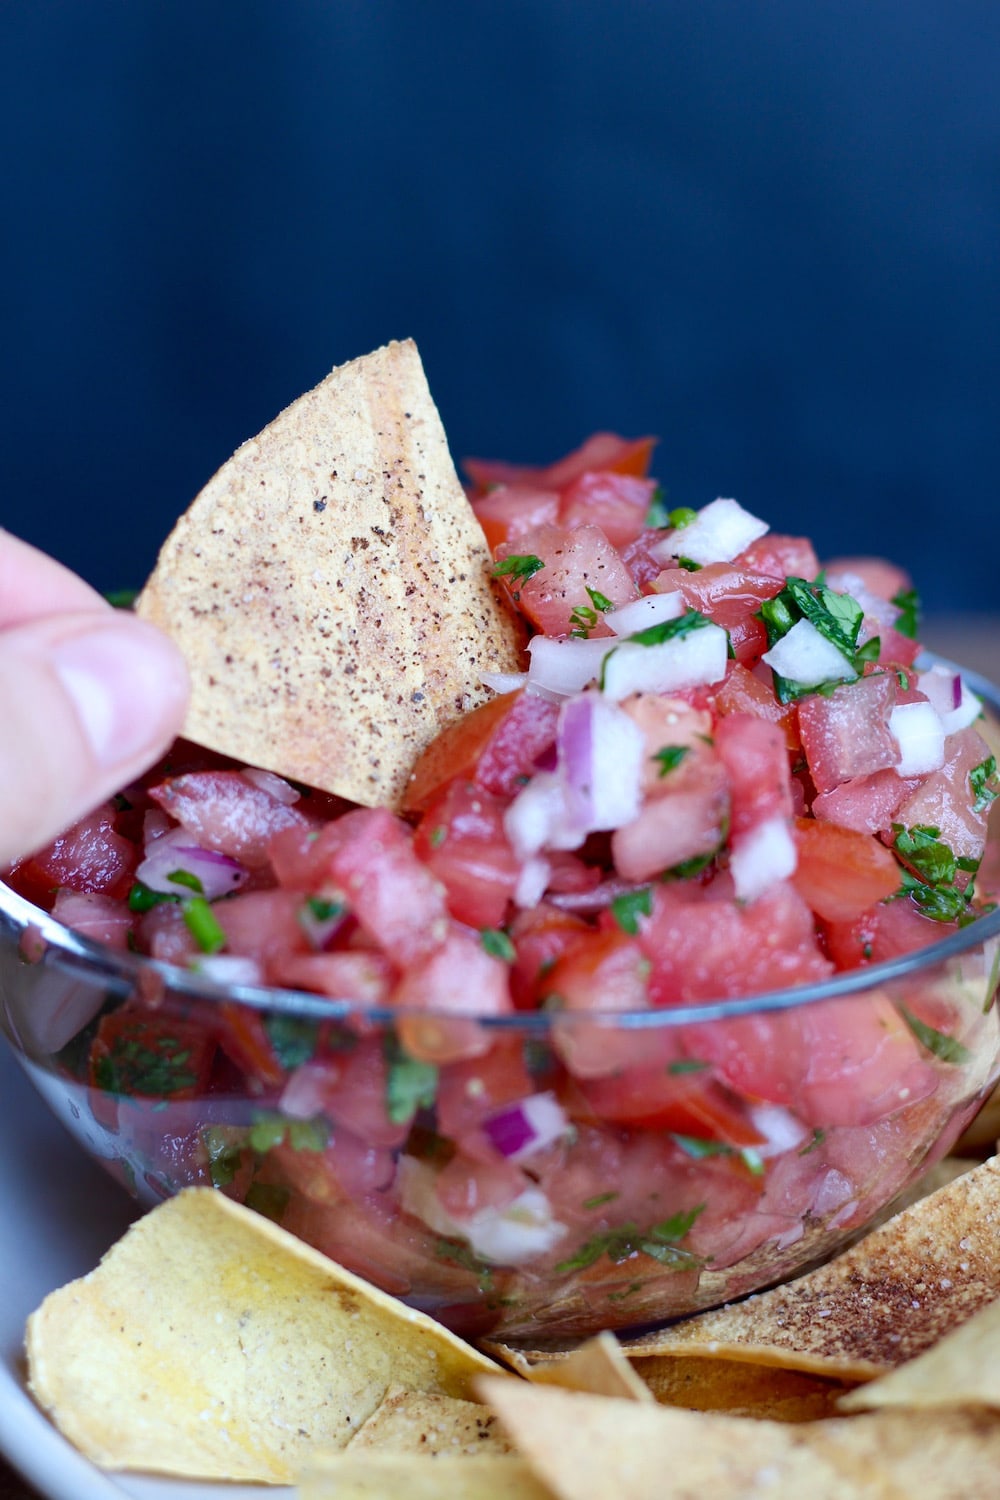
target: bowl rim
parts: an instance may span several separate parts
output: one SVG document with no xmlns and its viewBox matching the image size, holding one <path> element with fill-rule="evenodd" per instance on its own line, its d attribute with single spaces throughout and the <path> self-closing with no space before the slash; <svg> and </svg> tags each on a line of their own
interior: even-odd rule
<svg viewBox="0 0 1000 1500">
<path fill-rule="evenodd" d="M 31 934 L 44 946 L 44 961 L 79 978 L 102 983 L 112 990 L 163 988 L 190 999 L 241 1004 L 255 1010 L 315 1021 L 362 1018 L 371 1026 L 394 1026 L 401 1016 L 420 1016 L 442 1023 L 474 1022 L 489 1031 L 548 1033 L 554 1025 L 598 1025 L 629 1030 L 657 1029 L 770 1014 L 878 989 L 969 954 L 1000 937 L 1000 905 L 949 936 L 892 959 L 839 973 L 826 980 L 743 996 L 639 1011 L 516 1011 L 488 1016 L 474 1010 L 438 1010 L 369 1005 L 359 1000 L 341 1000 L 307 991 L 216 981 L 201 972 L 140 954 L 119 951 L 81 936 L 15 891 L 0 877 L 0 916 L 20 928 L 20 941 Z M 917 659 L 917 665 L 939 665 L 959 671 L 970 688 L 1000 716 L 1000 690 L 986 678 L 925 650 Z M 986 1010 L 991 1003 L 1000 977 L 1000 945 L 990 965 Z"/>
</svg>

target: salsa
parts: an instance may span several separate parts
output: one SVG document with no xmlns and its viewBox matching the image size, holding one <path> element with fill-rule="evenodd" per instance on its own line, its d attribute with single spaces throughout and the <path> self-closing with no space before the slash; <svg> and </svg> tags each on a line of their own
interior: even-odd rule
<svg viewBox="0 0 1000 1500">
<path fill-rule="evenodd" d="M 470 461 L 470 499 L 494 552 L 493 576 L 530 631 L 526 672 L 489 681 L 496 695 L 445 731 L 415 764 L 401 812 L 357 806 L 179 742 L 162 764 L 7 874 L 11 887 L 94 941 L 195 971 L 213 984 L 292 990 L 347 1003 L 327 1012 L 138 988 L 124 1003 L 111 998 L 58 1048 L 55 1066 L 84 1085 L 93 1114 L 119 1142 L 132 1188 L 150 1195 L 205 1181 L 263 1210 L 350 1267 L 462 1328 L 570 1332 L 635 1323 L 717 1298 L 727 1268 L 726 1295 L 775 1277 L 803 1238 L 849 1234 L 911 1176 L 963 1099 L 973 1100 L 993 1061 L 992 979 L 975 1004 L 940 975 L 789 1008 L 656 1026 L 657 1013 L 815 984 L 904 955 L 962 929 L 992 906 L 977 886 L 998 767 L 978 728 L 982 704 L 952 668 L 921 665 L 911 582 L 893 566 L 861 558 L 822 568 L 808 539 L 776 534 L 733 500 L 671 510 L 647 470 L 653 444 L 601 434 L 546 470 Z"/>
</svg>

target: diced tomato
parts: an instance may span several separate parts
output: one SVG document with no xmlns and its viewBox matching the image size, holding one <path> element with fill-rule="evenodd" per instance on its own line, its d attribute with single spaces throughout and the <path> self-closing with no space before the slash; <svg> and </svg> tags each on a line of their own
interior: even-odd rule
<svg viewBox="0 0 1000 1500">
<path fill-rule="evenodd" d="M 379 1006 L 387 1003 L 394 977 L 394 970 L 385 955 L 370 949 L 313 953 L 280 953 L 269 956 L 266 967 L 268 982 L 281 987 L 317 992 L 338 999 L 357 1002 L 366 1006 Z"/>
<path fill-rule="evenodd" d="M 677 568 L 667 569 L 654 581 L 655 592 L 681 592 L 688 608 L 707 615 L 716 623 L 728 629 L 739 626 L 767 600 L 775 597 L 784 585 L 784 579 L 732 563 L 721 562 L 709 564 L 694 571 Z M 766 631 L 758 620 L 762 633 L 766 643 Z"/>
<path fill-rule="evenodd" d="M 796 577 L 812 581 L 820 572 L 820 563 L 811 543 L 807 538 L 787 535 L 769 531 L 749 545 L 734 561 L 737 566 L 777 578 L 783 584 L 788 577 Z"/>
<path fill-rule="evenodd" d="M 272 954 L 308 951 L 309 944 L 299 918 L 302 900 L 295 892 L 279 890 L 261 890 L 238 894 L 214 904 L 213 911 L 226 937 L 227 951 L 265 962 Z"/>
<path fill-rule="evenodd" d="M 217 1043 L 209 1030 L 197 1020 L 187 1021 L 171 1013 L 140 1010 L 128 1004 L 101 1018 L 90 1052 L 90 1079 L 93 1087 L 106 1093 L 150 1099 L 195 1099 L 202 1096 L 207 1087 Z"/>
<path fill-rule="evenodd" d="M 732 713 L 720 718 L 715 733 L 715 747 L 729 783 L 731 814 L 731 834 L 737 838 L 773 818 L 790 819 L 793 808 L 789 759 L 783 730 L 777 725 L 749 714 Z"/>
<path fill-rule="evenodd" d="M 555 742 L 557 706 L 538 696 L 521 692 L 501 695 L 487 701 L 444 730 L 418 759 L 404 796 L 404 811 L 420 813 L 447 782 L 458 776 L 473 779 L 489 792 L 511 796 L 524 776 L 531 773 L 538 757 Z"/>
<path fill-rule="evenodd" d="M 466 457 L 461 463 L 473 482 L 474 493 L 484 491 L 497 484 L 529 484 L 552 490 L 562 490 L 581 474 L 588 472 L 613 472 L 642 476 L 646 474 L 656 439 L 648 437 L 628 441 L 610 433 L 595 433 L 579 448 L 555 463 L 541 468 Z"/>
<path fill-rule="evenodd" d="M 445 889 L 449 911 L 455 919 L 475 928 L 495 928 L 502 925 L 522 867 L 506 839 L 503 823 L 504 801 L 467 781 L 454 779 L 428 806 L 414 836 L 414 851 Z"/>
<path fill-rule="evenodd" d="M 637 1128 L 664 1130 L 684 1136 L 721 1142 L 740 1147 L 759 1145 L 763 1138 L 752 1122 L 746 1110 L 708 1074 L 693 1072 L 671 1072 L 669 1067 L 660 1064 L 653 1068 L 632 1067 L 612 1075 L 588 1079 L 581 1083 L 581 1090 L 596 1118 Z"/>
<path fill-rule="evenodd" d="M 578 1013 L 641 1011 L 649 1008 L 647 984 L 649 965 L 637 940 L 616 927 L 583 934 L 556 961 L 546 979 L 550 1003 L 559 1010 L 553 1021 L 553 1042 L 562 1061 L 575 1077 L 589 1078 L 608 1074 L 649 1055 L 651 1045 L 665 1040 L 641 1029 L 629 1030 L 600 1021 L 590 1022 Z M 672 1052 L 673 1042 L 668 1036 L 666 1043 Z"/>
<path fill-rule="evenodd" d="M 872 835 L 805 817 L 797 818 L 794 831 L 799 860 L 791 882 L 816 914 L 825 920 L 850 922 L 861 916 L 868 908 L 898 891 L 901 884 L 900 869 L 891 852 Z"/>
<path fill-rule="evenodd" d="M 866 833 L 876 833 L 889 829 L 901 804 L 920 783 L 917 778 L 901 778 L 892 770 L 883 770 L 868 776 L 855 777 L 815 797 L 811 806 L 812 816 L 816 819 Z"/>
<path fill-rule="evenodd" d="M 118 950 L 126 950 L 134 921 L 133 915 L 121 900 L 98 893 L 83 893 L 61 887 L 52 908 L 52 915 L 59 921 L 91 941 L 103 943 Z"/>
<path fill-rule="evenodd" d="M 549 977 L 556 960 L 570 947 L 580 935 L 591 930 L 584 919 L 544 901 L 532 908 L 517 913 L 509 930 L 517 955 L 511 970 L 510 980 L 513 1003 L 518 1010 L 537 1010 L 548 991 Z"/>
<path fill-rule="evenodd" d="M 437 1173 L 434 1187 L 435 1195 L 446 1214 L 454 1220 L 468 1219 L 484 1209 L 504 1209 L 518 1197 L 529 1184 L 522 1170 L 512 1163 L 496 1158 L 489 1162 L 478 1161 L 459 1151 Z"/>
<path fill-rule="evenodd" d="M 287 1112 L 306 1118 L 323 1113 L 336 1125 L 348 1129 L 360 1140 L 377 1146 L 399 1147 L 409 1133 L 411 1118 L 395 1120 L 389 1114 L 389 1092 L 392 1063 L 387 1056 L 380 1037 L 360 1038 L 354 1045 L 328 1051 L 295 1070 L 283 1100 Z"/>
<path fill-rule="evenodd" d="M 859 578 L 870 592 L 885 600 L 891 601 L 898 594 L 912 588 L 912 580 L 907 572 L 897 565 L 883 558 L 871 556 L 845 556 L 830 560 L 826 566 L 827 575 L 851 574 Z"/>
<path fill-rule="evenodd" d="M 799 730 L 811 777 L 818 792 L 828 792 L 844 781 L 892 767 L 899 762 L 899 748 L 889 729 L 889 716 L 894 705 L 896 680 L 893 674 L 878 673 L 838 687 L 828 695 L 809 695 L 800 700 L 798 706 Z"/>
<path fill-rule="evenodd" d="M 505 575 L 503 580 L 524 615 L 541 631 L 550 636 L 568 636 L 575 627 L 574 612 L 587 611 L 586 620 L 595 612 L 594 593 L 608 600 L 612 607 L 619 607 L 636 597 L 637 589 L 621 557 L 599 527 L 588 525 L 570 531 L 557 526 L 542 526 L 497 550 L 500 561 L 513 554 L 539 558 L 543 566 L 528 577 Z M 610 633 L 600 620 L 590 634 Z"/>
<path fill-rule="evenodd" d="M 457 927 L 434 952 L 408 966 L 391 995 L 392 1004 L 401 1012 L 397 1025 L 398 1034 L 407 1051 L 421 1060 L 442 1064 L 480 1055 L 489 1049 L 491 1037 L 476 1021 L 466 1017 L 504 1014 L 512 1009 L 506 965 L 486 952 L 478 938 Z"/>
<path fill-rule="evenodd" d="M 502 484 L 473 500 L 473 508 L 483 530 L 490 549 L 495 552 L 500 545 L 510 542 L 541 525 L 556 523 L 559 513 L 560 497 L 558 492 L 524 484 Z"/>
<path fill-rule="evenodd" d="M 235 770 L 191 773 L 171 778 L 150 789 L 149 795 L 167 813 L 189 831 L 200 845 L 227 855 L 253 868 L 262 866 L 267 861 L 269 840 L 282 829 L 309 826 L 309 818 L 295 806 L 280 802 Z"/>
<path fill-rule="evenodd" d="M 831 922 L 824 925 L 825 944 L 838 969 L 846 970 L 872 963 L 880 963 L 922 948 L 935 941 L 941 941 L 958 930 L 956 923 L 936 921 L 924 915 L 910 899 L 901 899 L 873 907 L 852 922 Z"/>
<path fill-rule="evenodd" d="M 482 1125 L 483 1121 L 502 1107 L 535 1093 L 535 1086 L 525 1061 L 522 1037 L 498 1035 L 487 1051 L 472 1059 L 455 1062 L 441 1074 L 436 1095 L 437 1124 L 439 1132 L 451 1140 L 465 1140 Z"/>
<path fill-rule="evenodd" d="M 213 1015 L 214 1027 L 221 1048 L 242 1071 L 255 1079 L 266 1088 L 280 1087 L 285 1077 L 285 1072 L 276 1056 L 261 1014 L 239 1003 L 223 1001 L 216 1008 Z"/>
<path fill-rule="evenodd" d="M 987 806 L 976 810 L 977 799 L 972 795 L 970 774 L 988 760 L 991 752 L 978 732 L 971 726 L 947 738 L 945 745 L 945 761 L 941 769 L 927 775 L 897 809 L 894 820 L 908 829 L 918 826 L 936 828 L 940 839 L 957 858 L 975 862 L 982 858 L 986 840 Z M 958 869 L 954 882 L 961 890 L 972 876 L 968 870 Z"/>
<path fill-rule="evenodd" d="M 558 524 L 570 529 L 583 525 L 596 525 L 602 530 L 613 546 L 620 549 L 637 540 L 645 528 L 645 520 L 656 485 L 655 481 L 613 472 L 587 472 L 582 474 L 563 491 L 558 512 Z"/>
<path fill-rule="evenodd" d="M 799 1019 L 811 1062 L 795 1106 L 809 1125 L 820 1128 L 844 1125 L 865 1125 L 884 1118 L 932 1093 L 936 1084 L 935 1067 L 922 1053 L 912 1032 L 887 996 L 867 993 L 803 1007 Z"/>
<path fill-rule="evenodd" d="M 50 844 L 18 867 L 19 887 L 28 894 L 37 889 L 50 892 L 56 887 L 68 887 L 76 891 L 121 898 L 128 894 L 140 854 L 133 844 L 115 831 L 115 810 L 112 803 L 104 803 L 74 824 Z"/>
<path fill-rule="evenodd" d="M 437 949 L 449 931 L 444 889 L 415 854 L 409 834 L 401 822 L 384 809 L 358 809 L 330 825 L 330 848 L 328 865 L 331 878 L 342 888 L 363 930 L 398 966 L 405 967 Z"/>
<path fill-rule="evenodd" d="M 784 733 L 786 746 L 791 752 L 801 749 L 794 706 L 779 703 L 771 687 L 767 686 L 740 662 L 734 661 L 729 663 L 725 680 L 715 692 L 715 707 L 718 714 L 723 716 L 735 713 L 746 713 L 779 725 Z"/>
</svg>

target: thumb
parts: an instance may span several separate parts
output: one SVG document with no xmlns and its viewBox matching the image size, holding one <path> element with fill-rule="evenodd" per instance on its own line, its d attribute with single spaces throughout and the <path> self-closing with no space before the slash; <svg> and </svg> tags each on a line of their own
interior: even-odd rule
<svg viewBox="0 0 1000 1500">
<path fill-rule="evenodd" d="M 89 611 L 35 620 L 0 633 L 0 866 L 43 846 L 67 826 L 138 775 L 166 749 L 183 722 L 189 692 L 186 667 L 176 646 L 153 626 L 125 613 Z"/>
</svg>

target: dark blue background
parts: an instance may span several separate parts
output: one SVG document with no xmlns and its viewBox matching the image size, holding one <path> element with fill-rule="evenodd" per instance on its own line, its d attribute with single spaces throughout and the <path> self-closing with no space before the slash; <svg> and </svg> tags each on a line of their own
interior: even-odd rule
<svg viewBox="0 0 1000 1500">
<path fill-rule="evenodd" d="M 141 581 L 174 517 L 230 451 L 333 365 L 393 337 L 416 337 L 455 452 L 545 462 L 601 426 L 662 437 L 656 468 L 677 505 L 731 493 L 784 529 L 812 531 L 823 552 L 886 549 L 911 566 L 933 610 L 995 608 L 994 494 L 999 464 L 1000 7 L 995 0 L 461 0 L 230 0 L 1 0 L 0 99 L 3 175 L 0 519 L 107 587 Z"/>
</svg>

